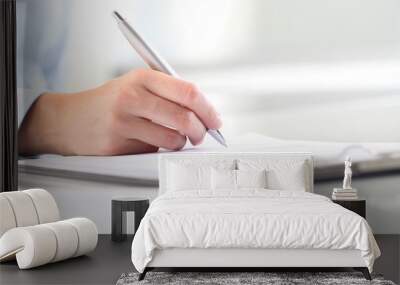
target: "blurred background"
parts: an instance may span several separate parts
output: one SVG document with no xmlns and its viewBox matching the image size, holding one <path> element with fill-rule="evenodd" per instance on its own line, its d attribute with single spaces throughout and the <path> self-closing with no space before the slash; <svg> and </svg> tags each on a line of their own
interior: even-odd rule
<svg viewBox="0 0 400 285">
<path fill-rule="evenodd" d="M 183 78 L 195 82 L 215 104 L 224 119 L 224 132 L 234 134 L 253 132 L 286 139 L 355 142 L 399 142 L 400 136 L 400 0 L 340 0 L 332 1 L 310 0 L 295 1 L 285 0 L 119 0 L 109 1 L 87 0 L 17 0 L 18 34 L 18 85 L 31 89 L 64 92 L 74 92 L 97 86 L 132 69 L 146 67 L 119 31 L 110 12 L 118 10 L 137 30 L 177 71 Z M 38 67 L 35 62 L 43 63 Z"/>
</svg>

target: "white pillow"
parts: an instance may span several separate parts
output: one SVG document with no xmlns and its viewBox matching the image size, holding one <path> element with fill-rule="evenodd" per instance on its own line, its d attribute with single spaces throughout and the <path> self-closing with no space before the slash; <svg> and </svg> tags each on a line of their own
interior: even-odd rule
<svg viewBox="0 0 400 285">
<path fill-rule="evenodd" d="M 212 189 L 215 190 L 230 190 L 228 191 L 236 190 L 236 170 L 226 169 L 219 169 L 213 168 L 211 173 Z"/>
<path fill-rule="evenodd" d="M 198 190 L 211 189 L 211 167 L 190 165 L 175 163 L 169 163 L 167 171 L 167 191 L 175 191 Z"/>
<path fill-rule="evenodd" d="M 246 170 L 250 171 L 267 169 L 267 182 L 268 180 L 267 188 L 274 190 L 305 191 L 307 190 L 306 168 L 305 161 L 301 160 L 291 159 L 239 159 L 238 162 L 238 168 L 241 170 Z"/>
<path fill-rule="evenodd" d="M 232 191 L 240 189 L 257 188 L 267 188 L 267 181 L 266 170 L 237 170 L 221 169 L 217 169 L 213 168 L 211 173 L 212 189 L 215 190 L 227 190 Z"/>
<path fill-rule="evenodd" d="M 267 172 L 264 168 L 263 170 L 236 170 L 237 189 L 250 188 L 267 188 Z"/>
</svg>

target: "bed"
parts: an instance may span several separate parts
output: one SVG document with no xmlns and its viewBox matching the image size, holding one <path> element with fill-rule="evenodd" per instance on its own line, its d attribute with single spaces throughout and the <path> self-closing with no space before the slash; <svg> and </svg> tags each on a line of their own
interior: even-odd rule
<svg viewBox="0 0 400 285">
<path fill-rule="evenodd" d="M 334 203 L 324 196 L 313 194 L 313 162 L 310 154 L 295 153 L 171 153 L 160 156 L 159 165 L 159 196 L 152 202 L 135 235 L 132 245 L 132 261 L 136 269 L 141 273 L 138 279 L 143 279 L 147 271 L 154 268 L 189 267 L 232 267 L 242 271 L 246 268 L 295 267 L 351 267 L 362 271 L 366 278 L 370 280 L 374 261 L 379 256 L 380 252 L 368 223 L 360 216 Z"/>
</svg>

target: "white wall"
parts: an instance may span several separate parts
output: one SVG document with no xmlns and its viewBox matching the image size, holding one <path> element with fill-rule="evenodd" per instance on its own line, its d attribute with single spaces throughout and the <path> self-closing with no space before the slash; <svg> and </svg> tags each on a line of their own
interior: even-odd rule
<svg viewBox="0 0 400 285">
<path fill-rule="evenodd" d="M 66 18 L 67 36 L 65 45 L 60 46 L 60 74 L 56 85 L 58 91 L 71 92 L 96 86 L 124 71 L 144 65 L 118 30 L 111 13 L 115 8 L 134 25 L 184 77 L 197 82 L 222 113 L 225 121 L 224 131 L 238 133 L 253 131 L 282 138 L 345 141 L 400 141 L 400 0 L 304 0 L 300 1 L 284 0 L 113 0 L 17 0 L 32 5 L 40 5 L 43 38 L 37 38 L 37 47 L 58 40 L 61 23 Z M 371 216 L 371 222 L 378 232 L 385 232 L 384 227 L 391 227 L 398 232 L 396 221 L 398 217 L 398 178 L 381 181 L 364 182 L 360 187 L 368 196 L 369 212 L 376 212 L 377 217 Z M 76 188 L 85 203 L 76 205 L 77 197 L 61 191 L 53 194 L 61 201 L 61 208 L 67 216 L 87 214 L 85 207 L 93 195 L 93 189 L 81 182 Z M 21 186 L 33 187 L 35 183 L 50 190 L 56 187 L 51 177 L 31 179 L 26 185 L 22 176 Z M 103 202 L 97 222 L 103 223 L 102 230 L 106 231 L 109 215 L 107 202 Z M 94 195 L 108 202 L 111 195 L 105 187 Z M 329 193 L 332 184 L 320 187 L 320 193 Z M 117 193 L 129 193 L 129 188 L 120 188 Z M 28 52 L 36 52 L 36 43 Z M 140 190 L 139 195 L 147 195 L 146 190 Z M 32 15 L 32 10 L 28 9 L 24 15 Z M 28 76 L 35 77 L 33 73 L 27 72 Z M 43 59 L 50 55 L 40 54 Z M 71 186 L 62 189 L 70 191 Z"/>
</svg>

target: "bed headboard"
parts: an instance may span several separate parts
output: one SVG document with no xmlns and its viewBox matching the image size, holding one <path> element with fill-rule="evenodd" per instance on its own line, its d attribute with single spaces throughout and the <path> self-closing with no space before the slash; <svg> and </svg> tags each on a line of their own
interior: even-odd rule
<svg viewBox="0 0 400 285">
<path fill-rule="evenodd" d="M 277 163 L 282 163 L 289 166 L 298 163 L 303 163 L 304 167 L 302 168 L 304 172 L 304 189 L 308 192 L 313 192 L 313 161 L 311 153 L 271 153 L 267 152 L 247 153 L 242 152 L 238 153 L 233 152 L 227 153 L 210 153 L 177 152 L 173 153 L 167 153 L 159 155 L 159 194 L 165 193 L 168 182 L 168 176 L 167 174 L 168 164 L 172 162 L 189 164 L 194 166 L 207 164 L 212 166 L 222 162 L 230 162 L 237 168 L 238 162 L 245 161 L 265 161 L 272 164 Z"/>
</svg>

